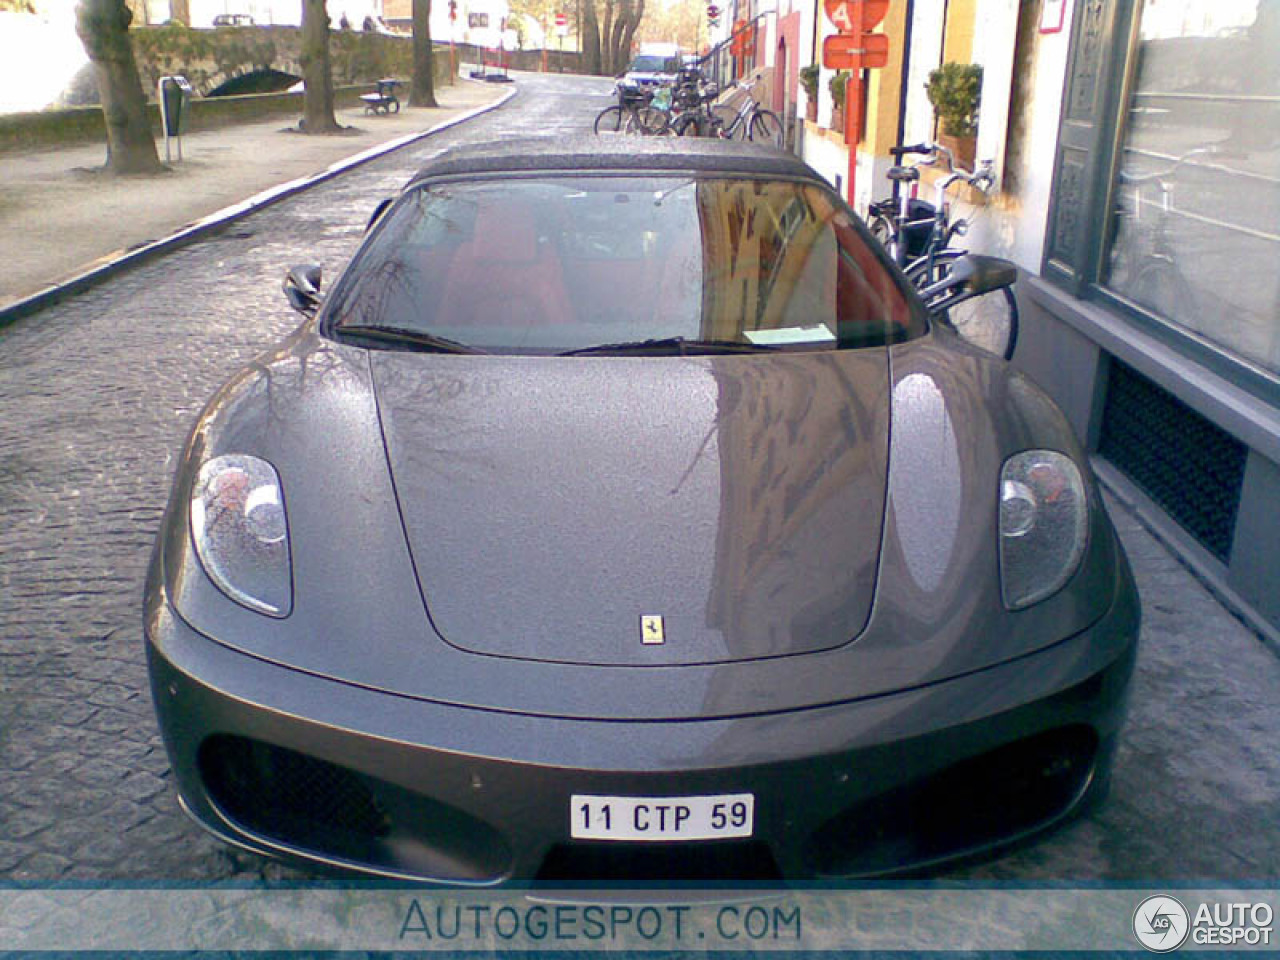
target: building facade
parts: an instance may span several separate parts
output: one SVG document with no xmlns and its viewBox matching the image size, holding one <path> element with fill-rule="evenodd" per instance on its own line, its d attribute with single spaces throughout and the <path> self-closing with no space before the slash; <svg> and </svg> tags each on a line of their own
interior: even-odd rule
<svg viewBox="0 0 1280 960">
<path fill-rule="evenodd" d="M 1156 531 L 1263 634 L 1280 641 L 1280 0 L 893 0 L 882 28 L 892 43 L 888 66 L 865 74 L 866 103 L 852 203 L 859 210 L 888 191 L 884 175 L 893 143 L 936 139 L 937 128 L 923 89 L 930 70 L 948 61 L 983 65 L 976 159 L 992 161 L 998 187 L 989 198 L 961 195 L 956 201 L 973 222 L 965 246 L 1018 263 L 1022 331 L 1014 362 L 1050 391 L 1067 413 L 1110 487 L 1137 507 Z M 818 2 L 779 0 L 756 68 L 776 72 L 772 107 L 794 110 L 797 152 L 847 195 L 848 153 L 834 116 L 829 70 L 821 68 L 811 120 L 798 70 L 821 61 L 822 40 L 835 31 Z"/>
<path fill-rule="evenodd" d="M 1280 630 L 1280 1 L 1268 0 L 1075 0 L 1063 14 L 1069 46 L 1063 78 L 1041 261 L 1021 286 L 1027 339 L 1016 360 L 1054 392 L 1099 460 L 1101 470 L 1221 593 L 1273 639 Z"/>
</svg>

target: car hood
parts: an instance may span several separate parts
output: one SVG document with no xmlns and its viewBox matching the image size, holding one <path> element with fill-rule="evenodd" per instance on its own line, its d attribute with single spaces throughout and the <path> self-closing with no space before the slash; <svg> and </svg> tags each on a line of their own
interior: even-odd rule
<svg viewBox="0 0 1280 960">
<path fill-rule="evenodd" d="M 437 634 L 450 645 L 475 654 L 598 665 L 667 665 L 751 660 L 832 649 L 854 640 L 867 623 L 874 594 L 884 514 L 888 447 L 888 362 L 886 349 L 841 352 L 661 358 L 545 358 L 377 352 L 371 362 L 379 412 L 398 505 L 425 605 Z M 661 617 L 662 643 L 642 642 L 642 622 L 650 640 L 658 639 L 651 617 Z"/>
</svg>

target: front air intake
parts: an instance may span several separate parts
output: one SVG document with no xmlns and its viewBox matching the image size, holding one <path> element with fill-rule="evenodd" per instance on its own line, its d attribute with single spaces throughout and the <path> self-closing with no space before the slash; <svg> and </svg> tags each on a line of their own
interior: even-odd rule
<svg viewBox="0 0 1280 960">
<path fill-rule="evenodd" d="M 1098 746 L 1096 734 L 1088 727 L 1070 727 L 1034 736 L 963 761 L 903 788 L 860 802 L 827 821 L 811 838 L 806 853 L 816 873 L 826 877 L 855 877 L 903 870 L 984 848 L 1051 823 L 1073 807 L 1089 783 Z"/>
<path fill-rule="evenodd" d="M 203 743 L 199 758 L 201 773 L 212 796 L 227 815 L 252 831 L 293 846 L 316 847 L 318 837 L 326 837 L 323 846 L 337 854 L 352 857 L 365 850 L 370 840 L 388 835 L 392 826 L 367 785 L 353 772 L 312 757 L 263 742 L 238 737 L 216 736 Z"/>
</svg>

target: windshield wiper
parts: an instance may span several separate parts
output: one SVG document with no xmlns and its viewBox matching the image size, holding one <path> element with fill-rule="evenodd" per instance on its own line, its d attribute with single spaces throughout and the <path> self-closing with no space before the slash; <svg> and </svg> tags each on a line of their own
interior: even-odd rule
<svg viewBox="0 0 1280 960">
<path fill-rule="evenodd" d="M 691 339 L 677 336 L 665 338 L 602 344 L 563 352 L 559 356 L 576 356 L 596 354 L 644 354 L 667 355 L 690 355 L 728 353 L 752 353 L 776 349 L 771 346 L 758 345 L 740 341 L 713 339 Z"/>
<path fill-rule="evenodd" d="M 337 327 L 336 332 L 340 334 L 370 340 L 401 345 L 408 349 L 429 352 L 469 354 L 482 354 L 487 352 L 454 340 L 427 333 L 406 328 L 375 325 L 362 325 L 344 324 Z"/>
</svg>

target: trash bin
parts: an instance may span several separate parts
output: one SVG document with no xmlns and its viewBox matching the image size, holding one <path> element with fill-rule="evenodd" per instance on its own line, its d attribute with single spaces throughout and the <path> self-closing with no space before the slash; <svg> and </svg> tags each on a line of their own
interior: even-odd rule
<svg viewBox="0 0 1280 960">
<path fill-rule="evenodd" d="M 191 86 L 184 76 L 165 76 L 160 78 L 158 85 L 158 98 L 161 114 L 163 134 L 165 138 L 166 162 L 170 160 L 169 138 L 179 138 L 186 130 L 190 112 Z M 181 143 L 179 139 L 177 154 L 181 160 Z"/>
</svg>

